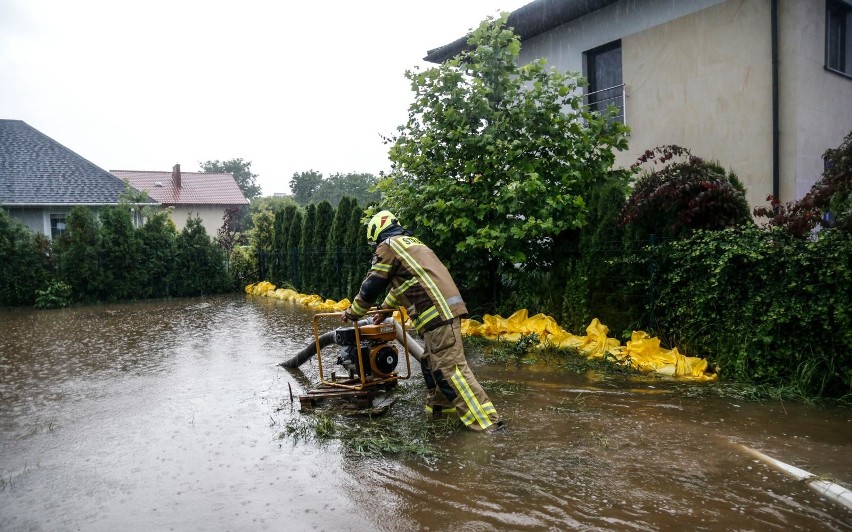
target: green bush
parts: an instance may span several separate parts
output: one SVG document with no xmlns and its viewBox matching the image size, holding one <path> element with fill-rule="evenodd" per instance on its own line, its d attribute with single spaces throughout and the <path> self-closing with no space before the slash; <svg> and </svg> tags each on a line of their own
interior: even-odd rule
<svg viewBox="0 0 852 532">
<path fill-rule="evenodd" d="M 140 245 L 137 232 L 133 225 L 131 212 L 129 205 L 105 206 L 101 211 L 98 243 L 100 262 L 100 274 L 99 299 L 108 301 L 138 299 L 142 291 L 141 280 L 144 276 L 140 264 L 142 260 Z"/>
<path fill-rule="evenodd" d="M 771 195 L 767 198 L 770 202 L 770 207 L 758 207 L 754 209 L 755 216 L 770 218 L 766 225 L 781 227 L 795 236 L 806 238 L 810 236 L 815 227 L 834 228 L 852 233 L 852 131 L 838 148 L 827 150 L 823 157 L 826 163 L 826 169 L 822 176 L 805 196 L 799 200 L 782 205 L 778 199 Z"/>
<path fill-rule="evenodd" d="M 143 265 L 140 269 L 140 298 L 163 297 L 171 294 L 172 271 L 176 252 L 176 242 L 177 234 L 176 227 L 167 212 L 161 211 L 149 215 L 145 224 L 137 230 L 140 248 L 140 260 Z"/>
<path fill-rule="evenodd" d="M 55 280 L 51 282 L 46 290 L 38 290 L 34 307 L 44 309 L 63 308 L 69 306 L 72 302 L 72 289 L 70 285 L 61 281 Z"/>
<path fill-rule="evenodd" d="M 72 288 L 73 296 L 75 301 L 93 301 L 98 299 L 98 289 L 101 282 L 101 273 L 98 240 L 99 229 L 93 211 L 88 208 L 79 206 L 72 208 L 66 220 L 66 230 L 54 243 L 53 247 L 58 259 L 58 277 Z"/>
<path fill-rule="evenodd" d="M 0 305 L 16 306 L 21 305 L 32 305 L 35 301 L 37 290 L 45 285 L 48 278 L 53 275 L 47 250 L 40 239 L 22 224 L 10 216 L 6 210 L 0 208 L 0 254 L 3 263 L 0 269 Z"/>
<path fill-rule="evenodd" d="M 257 259 L 253 248 L 249 246 L 236 246 L 232 251 L 230 257 L 230 271 L 236 289 L 241 289 L 247 285 L 253 283 L 260 281 L 258 274 Z"/>
<path fill-rule="evenodd" d="M 719 230 L 726 227 L 753 224 L 742 184 L 733 172 L 726 174 L 722 167 L 694 156 L 686 149 L 676 146 L 663 146 L 645 152 L 638 162 L 653 161 L 667 163 L 676 158 L 684 159 L 666 165 L 662 170 L 646 172 L 638 180 L 620 215 L 620 224 L 642 241 L 653 235 L 664 239 L 681 237 L 697 229 Z"/>
<path fill-rule="evenodd" d="M 175 295 L 184 296 L 196 296 L 226 292 L 231 289 L 233 284 L 227 270 L 225 252 L 209 238 L 199 216 L 188 219 L 186 226 L 177 237 L 176 254 L 173 273 L 173 289 Z"/>
<path fill-rule="evenodd" d="M 748 227 L 713 232 L 699 231 L 689 238 L 660 245 L 655 252 L 657 297 L 655 306 L 658 334 L 691 355 L 706 357 L 719 366 L 724 377 L 742 382 L 793 387 L 803 396 L 841 396 L 852 393 L 852 315 L 852 236 L 842 231 L 826 230 L 814 241 L 804 241 L 780 230 L 765 231 Z"/>
</svg>

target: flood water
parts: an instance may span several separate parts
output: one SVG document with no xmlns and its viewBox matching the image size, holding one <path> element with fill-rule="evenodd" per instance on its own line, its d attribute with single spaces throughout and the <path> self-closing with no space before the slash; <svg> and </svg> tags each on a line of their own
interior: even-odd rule
<svg viewBox="0 0 852 532">
<path fill-rule="evenodd" d="M 684 530 L 852 530 L 852 511 L 749 455 L 742 444 L 846 486 L 852 486 L 852 411 L 777 402 L 758 403 L 717 397 L 693 398 L 680 386 L 653 379 L 606 378 L 545 367 L 508 367 L 484 363 L 480 354 L 468 353 L 479 380 L 522 384 L 525 392 L 492 398 L 508 428 L 491 436 L 458 431 L 445 442 L 448 456 L 431 462 L 416 457 L 354 458 L 344 453 L 338 441 L 324 444 L 281 437 L 282 428 L 301 414 L 288 395 L 304 391 L 305 380 L 277 366 L 312 339 L 310 313 L 287 303 L 241 295 L 219 297 L 106 305 L 51 311 L 16 310 L 0 312 L 0 531 L 58 530 Z M 394 405 L 384 416 L 411 416 Z M 423 389 L 421 379 L 410 379 L 401 386 Z"/>
</svg>

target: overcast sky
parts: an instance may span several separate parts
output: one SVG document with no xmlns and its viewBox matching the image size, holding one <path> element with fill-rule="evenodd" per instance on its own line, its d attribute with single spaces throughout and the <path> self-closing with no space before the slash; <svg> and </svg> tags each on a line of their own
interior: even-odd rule
<svg viewBox="0 0 852 532">
<path fill-rule="evenodd" d="M 265 195 L 287 191 L 292 173 L 315 169 L 326 176 L 335 173 L 388 171 L 387 146 L 380 139 L 405 121 L 413 95 L 403 72 L 416 66 L 429 67 L 422 59 L 427 51 L 458 39 L 487 16 L 517 9 L 532 0 L 428 0 L 305 1 L 125 0 L 0 0 L 0 118 L 22 120 L 105 170 L 169 170 L 178 162 L 184 171 L 199 171 L 199 161 L 241 158 L 250 162 Z"/>
</svg>

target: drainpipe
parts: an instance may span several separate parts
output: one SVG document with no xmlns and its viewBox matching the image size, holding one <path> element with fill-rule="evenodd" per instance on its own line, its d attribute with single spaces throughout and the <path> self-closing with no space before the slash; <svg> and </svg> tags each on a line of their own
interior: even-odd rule
<svg viewBox="0 0 852 532">
<path fill-rule="evenodd" d="M 771 0 L 771 34 L 772 78 L 772 184 L 773 189 L 772 193 L 776 200 L 780 202 L 780 137 L 779 114 L 778 54 L 778 0 Z"/>
</svg>

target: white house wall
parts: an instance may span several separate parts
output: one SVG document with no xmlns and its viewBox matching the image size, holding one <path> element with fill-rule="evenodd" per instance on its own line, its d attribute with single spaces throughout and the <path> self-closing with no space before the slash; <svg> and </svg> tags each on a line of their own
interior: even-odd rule
<svg viewBox="0 0 852 532">
<path fill-rule="evenodd" d="M 199 216 L 208 235 L 212 238 L 218 236 L 218 230 L 223 226 L 225 211 L 225 207 L 207 206 L 193 206 L 189 207 L 181 206 L 177 206 L 173 208 L 170 208 L 172 221 L 174 222 L 178 231 L 181 231 L 187 224 L 187 220 L 191 217 Z"/>
<path fill-rule="evenodd" d="M 546 58 L 549 66 L 554 66 L 557 70 L 583 73 L 583 52 L 622 38 L 628 35 L 653 27 L 719 3 L 723 0 L 649 0 L 645 1 L 629 0 L 622 0 L 586 16 L 558 27 L 553 30 L 524 41 L 519 59 L 522 65 L 538 58 Z"/>
<path fill-rule="evenodd" d="M 811 186 L 820 176 L 824 167 L 822 156 L 826 149 L 837 147 L 852 128 L 852 80 L 825 70 L 825 0 L 781 0 L 784 7 L 780 12 L 781 47 L 779 55 L 780 86 L 782 198 L 800 198 L 810 190 Z"/>
<path fill-rule="evenodd" d="M 583 72 L 583 52 L 621 38 L 627 124 L 632 128 L 628 151 L 618 155 L 617 164 L 627 166 L 647 149 L 664 144 L 682 145 L 701 157 L 718 161 L 723 167 L 734 170 L 747 186 L 749 205 L 766 205 L 766 196 L 772 193 L 772 105 L 771 0 L 624 0 L 522 43 L 521 64 L 543 56 L 557 70 Z M 822 173 L 824 150 L 838 146 L 852 127 L 852 80 L 824 70 L 825 0 L 779 0 L 780 190 L 782 202 L 801 198 Z"/>
<path fill-rule="evenodd" d="M 766 205 L 766 197 L 772 193 L 772 71 L 770 2 L 766 0 L 735 0 L 726 2 L 626 37 L 622 41 L 623 76 L 626 87 L 628 124 L 631 128 L 630 150 L 619 158 L 620 164 L 629 164 L 646 149 L 665 144 L 676 144 L 688 148 L 696 156 L 717 161 L 725 168 L 735 171 L 746 186 L 749 206 Z"/>
<path fill-rule="evenodd" d="M 49 214 L 44 209 L 40 208 L 5 207 L 9 212 L 11 217 L 27 226 L 30 231 L 50 236 L 50 227 Z M 56 212 L 66 212 L 64 210 Z"/>
</svg>

